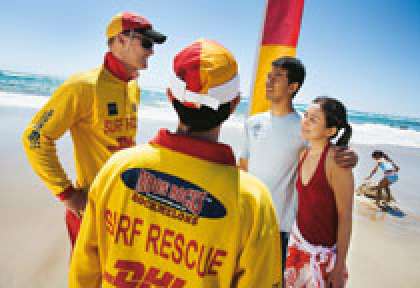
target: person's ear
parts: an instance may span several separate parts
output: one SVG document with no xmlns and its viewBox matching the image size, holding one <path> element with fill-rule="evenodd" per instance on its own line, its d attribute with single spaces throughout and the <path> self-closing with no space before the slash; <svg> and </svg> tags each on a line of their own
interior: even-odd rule
<svg viewBox="0 0 420 288">
<path fill-rule="evenodd" d="M 236 97 L 232 100 L 231 100 L 230 104 L 230 108 L 231 114 L 235 111 L 237 107 L 240 102 L 240 97 L 241 99 L 239 92 L 237 96 L 238 97 Z"/>
<path fill-rule="evenodd" d="M 331 128 L 327 128 L 326 135 L 328 137 L 333 137 L 338 131 L 337 127 L 329 127 Z"/>
<path fill-rule="evenodd" d="M 290 83 L 288 86 L 288 91 L 289 95 L 294 95 L 297 90 L 298 90 L 299 86 L 300 85 L 296 82 L 292 82 L 294 83 Z"/>
<path fill-rule="evenodd" d="M 122 47 L 126 47 L 128 42 L 131 39 L 127 37 L 122 34 L 118 34 L 116 37 L 116 39 L 120 45 Z"/>
<path fill-rule="evenodd" d="M 174 99 L 174 97 L 170 89 L 171 88 L 167 88 L 166 93 L 168 99 L 171 104 Z"/>
<path fill-rule="evenodd" d="M 124 41 L 125 40 L 122 34 L 119 34 L 115 36 L 116 39 L 114 40 L 118 41 L 118 43 L 122 44 Z"/>
</svg>

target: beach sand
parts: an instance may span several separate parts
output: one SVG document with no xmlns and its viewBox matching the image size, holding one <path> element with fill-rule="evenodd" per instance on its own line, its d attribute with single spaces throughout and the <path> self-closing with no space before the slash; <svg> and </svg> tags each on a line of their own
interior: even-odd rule
<svg viewBox="0 0 420 288">
<path fill-rule="evenodd" d="M 64 222 L 64 210 L 61 203 L 53 197 L 29 166 L 21 144 L 21 133 L 35 112 L 34 108 L 0 107 L 0 123 L 1 139 L 0 146 L 2 166 L 0 182 L 0 263 L 0 287 L 67 287 L 67 269 L 70 255 L 68 238 Z M 396 217 L 379 211 L 373 206 L 365 202 L 355 201 L 353 233 L 348 259 L 349 279 L 348 287 L 419 287 L 420 275 L 417 271 L 417 266 L 420 260 L 420 250 L 417 245 L 420 241 L 420 197 L 417 193 L 417 168 L 420 162 L 420 149 L 383 145 L 379 146 L 353 145 L 360 158 L 359 163 L 354 172 L 357 186 L 367 176 L 374 164 L 370 157 L 371 150 L 378 148 L 383 149 L 394 159 L 401 168 L 400 179 L 391 189 L 402 210 L 406 213 L 406 217 Z M 142 143 L 153 137 L 159 127 L 175 128 L 174 115 L 170 115 L 168 120 L 140 118 L 138 143 Z M 71 138 L 66 134 L 58 143 L 58 154 L 71 178 L 74 179 Z M 237 126 L 228 124 L 222 131 L 222 140 L 232 145 L 237 156 L 240 150 L 241 132 Z"/>
</svg>

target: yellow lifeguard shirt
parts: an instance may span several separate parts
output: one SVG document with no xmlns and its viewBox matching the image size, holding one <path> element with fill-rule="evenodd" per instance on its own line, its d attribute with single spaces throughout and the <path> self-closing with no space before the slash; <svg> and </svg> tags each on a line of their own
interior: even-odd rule
<svg viewBox="0 0 420 288">
<path fill-rule="evenodd" d="M 129 148 L 114 154 L 101 170 L 91 186 L 87 207 L 73 254 L 69 276 L 69 287 L 170 287 L 174 288 L 189 287 L 281 287 L 281 259 L 279 231 L 270 194 L 262 183 L 252 176 L 239 170 L 235 165 L 235 159 L 229 146 L 174 134 L 162 129 L 156 138 L 150 143 L 140 147 Z"/>
<path fill-rule="evenodd" d="M 76 172 L 77 178 L 76 187 L 88 188 L 101 167 L 114 152 L 123 148 L 134 146 L 137 127 L 137 108 L 139 104 L 140 92 L 136 81 L 123 81 L 115 76 L 103 66 L 94 70 L 76 75 L 67 80 L 55 91 L 46 104 L 34 117 L 23 133 L 24 148 L 32 167 L 56 196 L 60 197 L 67 188 L 72 186 L 57 157 L 55 142 L 69 129 L 73 140 Z"/>
</svg>

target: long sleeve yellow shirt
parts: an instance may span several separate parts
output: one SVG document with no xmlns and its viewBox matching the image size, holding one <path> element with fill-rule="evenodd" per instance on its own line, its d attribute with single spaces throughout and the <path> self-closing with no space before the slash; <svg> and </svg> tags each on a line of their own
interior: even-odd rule
<svg viewBox="0 0 420 288">
<path fill-rule="evenodd" d="M 62 167 L 57 155 L 55 142 L 69 129 L 73 141 L 76 172 L 76 187 L 88 188 L 99 170 L 112 153 L 122 148 L 134 146 L 137 126 L 137 109 L 139 102 L 140 92 L 136 81 L 121 81 L 103 66 L 94 70 L 76 75 L 64 82 L 53 94 L 45 105 L 34 117 L 23 133 L 23 144 L 31 166 L 47 185 L 54 195 L 60 197 L 67 188 L 73 186 Z"/>
<path fill-rule="evenodd" d="M 69 276 L 69 288 L 93 287 L 166 287 L 179 288 L 184 287 L 203 288 L 244 287 L 248 288 L 275 287 L 281 286 L 281 252 L 278 226 L 270 194 L 262 183 L 248 174 L 240 172 L 234 162 L 230 147 L 173 134 L 161 130 L 159 136 L 150 144 L 121 151 L 112 156 L 99 173 L 91 187 L 87 207 L 73 254 Z"/>
</svg>

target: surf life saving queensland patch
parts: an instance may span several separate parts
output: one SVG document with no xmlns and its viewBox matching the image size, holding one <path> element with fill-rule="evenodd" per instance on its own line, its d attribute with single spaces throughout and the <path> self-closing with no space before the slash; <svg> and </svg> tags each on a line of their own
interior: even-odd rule
<svg viewBox="0 0 420 288">
<path fill-rule="evenodd" d="M 28 139 L 30 142 L 30 148 L 32 149 L 41 147 L 41 140 L 40 142 L 41 136 L 40 131 L 49 120 L 52 116 L 54 114 L 54 110 L 50 109 L 42 114 L 41 118 L 38 121 L 33 127 L 33 129 L 28 137 Z"/>
<path fill-rule="evenodd" d="M 149 209 L 167 216 L 193 225 L 197 224 L 199 218 L 222 218 L 226 216 L 226 209 L 221 202 L 207 191 L 200 187 L 194 184 L 172 175 L 149 169 L 139 168 L 132 168 L 125 171 L 121 174 L 121 178 L 124 184 L 130 189 L 135 191 L 132 197 L 133 201 Z"/>
</svg>

